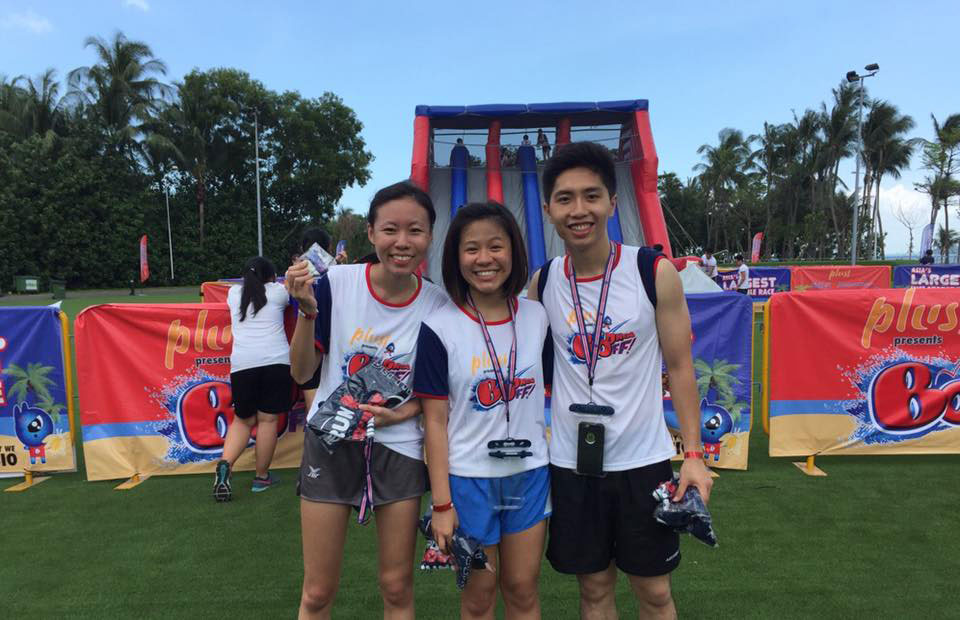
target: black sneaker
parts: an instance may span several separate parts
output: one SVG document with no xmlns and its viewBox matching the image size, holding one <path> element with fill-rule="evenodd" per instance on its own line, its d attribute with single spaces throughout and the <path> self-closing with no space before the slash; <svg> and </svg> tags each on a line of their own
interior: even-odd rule
<svg viewBox="0 0 960 620">
<path fill-rule="evenodd" d="M 230 479 L 231 477 L 231 471 L 229 463 L 224 460 L 220 460 L 217 464 L 215 472 L 215 481 L 213 489 L 213 496 L 217 502 L 225 502 L 232 500 L 232 491 Z"/>
</svg>

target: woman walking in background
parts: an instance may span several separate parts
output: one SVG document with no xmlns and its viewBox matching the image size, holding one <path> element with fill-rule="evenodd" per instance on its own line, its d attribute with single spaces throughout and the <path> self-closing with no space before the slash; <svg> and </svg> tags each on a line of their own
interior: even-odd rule
<svg viewBox="0 0 960 620">
<path fill-rule="evenodd" d="M 290 300 L 285 288 L 276 282 L 276 269 L 270 261 L 262 257 L 254 257 L 247 262 L 243 271 L 243 285 L 230 288 L 227 301 L 230 310 L 233 341 L 231 360 L 231 381 L 235 417 L 228 429 L 222 459 L 217 463 L 213 497 L 219 502 L 228 501 L 232 498 L 231 474 L 233 465 L 247 446 L 254 426 L 258 428 L 255 446 L 256 469 L 252 492 L 267 490 L 277 482 L 268 471 L 276 448 L 278 415 L 289 411 L 292 386 L 288 344 L 283 325 L 283 313 Z"/>
</svg>

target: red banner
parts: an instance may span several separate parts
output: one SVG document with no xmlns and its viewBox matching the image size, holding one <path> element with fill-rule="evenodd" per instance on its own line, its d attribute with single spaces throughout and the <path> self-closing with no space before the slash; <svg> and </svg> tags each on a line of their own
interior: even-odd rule
<svg viewBox="0 0 960 620">
<path fill-rule="evenodd" d="M 229 289 L 233 284 L 229 282 L 217 281 L 210 281 L 201 283 L 201 295 L 203 303 L 226 303 Z"/>
<path fill-rule="evenodd" d="M 881 288 L 885 289 L 891 287 L 891 268 L 888 264 L 883 266 L 821 266 L 791 267 L 792 274 L 791 278 L 792 290 L 797 291 L 803 291 L 813 289 L 858 289 Z"/>
<path fill-rule="evenodd" d="M 763 232 L 757 232 L 753 239 L 751 258 L 751 263 L 756 263 L 760 261 L 760 252 L 763 236 Z"/>
<path fill-rule="evenodd" d="M 147 235 L 143 235 L 140 240 L 139 245 L 140 269 L 140 282 L 143 283 L 149 278 L 149 268 L 147 254 Z"/>
<path fill-rule="evenodd" d="M 769 380 L 770 456 L 803 456 L 827 453 L 876 454 L 960 453 L 960 305 L 955 289 L 908 289 L 829 291 L 775 294 L 770 300 L 770 375 Z"/>
<path fill-rule="evenodd" d="M 232 335 L 227 305 L 189 304 L 118 304 L 94 306 L 81 312 L 75 323 L 78 381 L 87 476 L 89 480 L 124 478 L 137 474 L 170 474 L 208 472 L 220 457 L 226 430 L 234 416 L 229 372 Z M 303 402 L 298 402 L 291 414 L 280 419 L 280 437 L 273 467 L 298 467 L 302 445 Z M 248 449 L 237 463 L 237 469 L 253 469 L 253 454 Z"/>
</svg>

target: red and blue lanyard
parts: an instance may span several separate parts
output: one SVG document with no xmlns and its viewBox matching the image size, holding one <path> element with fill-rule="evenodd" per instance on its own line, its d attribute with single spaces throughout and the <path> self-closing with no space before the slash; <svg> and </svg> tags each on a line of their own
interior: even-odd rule
<svg viewBox="0 0 960 620">
<path fill-rule="evenodd" d="M 513 386 L 516 372 L 517 342 L 514 307 L 512 298 L 507 300 L 512 334 L 512 342 L 508 360 L 508 374 L 504 376 L 503 370 L 497 355 L 495 347 L 486 322 L 481 313 L 468 293 L 468 302 L 476 315 L 482 331 L 487 351 L 490 357 L 496 381 L 501 393 L 506 415 L 508 438 L 510 417 L 509 410 L 510 392 Z"/>
<path fill-rule="evenodd" d="M 615 260 L 615 245 L 611 243 L 610 250 L 604 271 L 595 320 L 595 327 L 591 341 L 587 339 L 584 313 L 576 281 L 576 274 L 572 259 L 569 260 L 569 270 L 568 277 L 574 309 L 577 321 L 578 331 L 577 336 L 580 340 L 586 358 L 588 381 L 592 393 L 592 387 L 599 357 L 603 321 Z"/>
</svg>

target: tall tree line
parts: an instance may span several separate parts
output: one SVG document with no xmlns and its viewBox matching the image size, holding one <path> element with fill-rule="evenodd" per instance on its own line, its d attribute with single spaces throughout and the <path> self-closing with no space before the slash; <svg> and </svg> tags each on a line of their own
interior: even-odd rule
<svg viewBox="0 0 960 620">
<path fill-rule="evenodd" d="M 862 157 L 861 190 L 858 198 L 838 174 L 841 163 L 857 155 L 860 90 L 857 84 L 844 83 L 832 90 L 830 101 L 795 115 L 791 122 L 780 124 L 763 123 L 762 132 L 748 136 L 738 129 L 722 129 L 715 144 L 703 144 L 698 150 L 702 160 L 695 168 L 697 175 L 684 181 L 673 173 L 662 174 L 658 183 L 672 242 L 678 253 L 698 253 L 707 248 L 719 251 L 748 252 L 754 233 L 765 232 L 763 255 L 767 258 L 824 260 L 849 258 L 852 244 L 854 211 L 858 216 L 858 259 L 886 257 L 884 224 L 879 207 L 882 180 L 900 177 L 910 166 L 912 157 L 920 152 L 928 176 L 916 187 L 931 197 L 930 223 L 936 224 L 940 212 L 944 221 L 934 239 L 944 261 L 957 244 L 956 233 L 950 230 L 948 211 L 960 194 L 960 115 L 952 115 L 942 124 L 933 117 L 934 141 L 908 137 L 916 122 L 890 102 L 872 98 L 863 90 Z"/>
<path fill-rule="evenodd" d="M 134 275 L 138 259 L 137 241 L 143 233 L 150 237 L 151 283 L 192 283 L 238 273 L 245 259 L 257 252 L 254 124 L 258 129 L 264 253 L 282 268 L 288 261 L 305 226 L 324 225 L 332 230 L 357 230 L 355 214 L 334 211 L 346 186 L 367 183 L 372 157 L 361 136 L 362 124 L 351 109 L 332 93 L 308 99 L 295 92 L 274 92 L 242 70 L 226 68 L 190 72 L 180 81 L 168 83 L 166 66 L 144 42 L 131 41 L 119 32 L 111 40 L 91 36 L 83 44 L 95 53 L 96 63 L 69 71 L 62 83 L 53 68 L 38 76 L 0 77 L 0 289 L 8 291 L 16 274 L 65 278 L 71 287 L 124 286 Z M 165 199 L 169 195 L 176 279 L 170 277 Z M 364 235 L 356 232 L 349 243 L 353 255 L 365 253 Z"/>
</svg>

